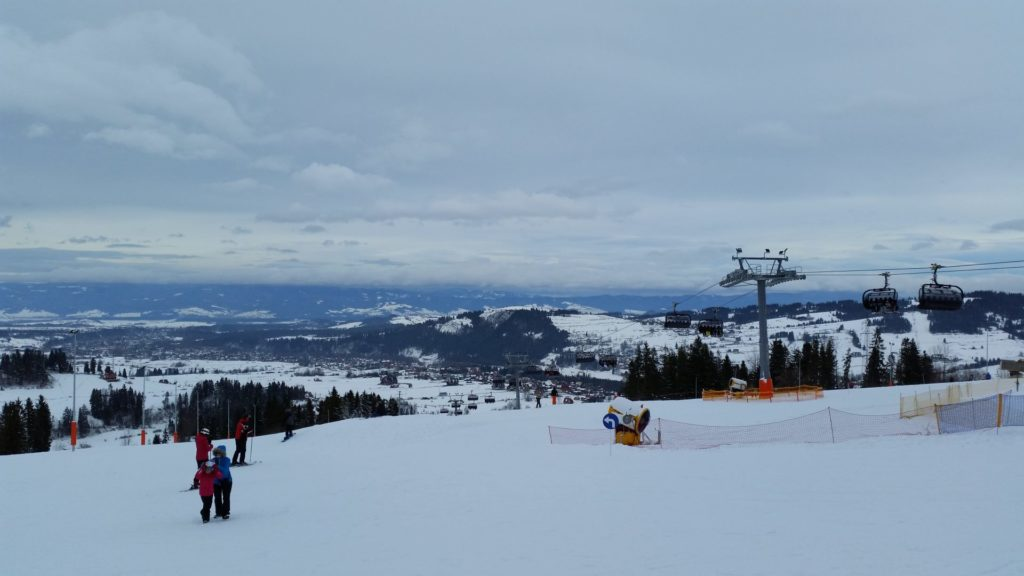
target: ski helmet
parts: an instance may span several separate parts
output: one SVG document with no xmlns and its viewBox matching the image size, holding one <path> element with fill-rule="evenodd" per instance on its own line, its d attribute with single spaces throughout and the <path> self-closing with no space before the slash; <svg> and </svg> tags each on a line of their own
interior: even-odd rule
<svg viewBox="0 0 1024 576">
<path fill-rule="evenodd" d="M 206 470 L 208 471 L 212 471 L 216 466 L 216 462 L 215 461 L 211 459 L 212 460 L 207 460 L 204 465 Z"/>
<path fill-rule="evenodd" d="M 204 427 L 200 431 L 201 434 L 206 435 L 210 435 L 210 431 L 209 429 Z"/>
</svg>

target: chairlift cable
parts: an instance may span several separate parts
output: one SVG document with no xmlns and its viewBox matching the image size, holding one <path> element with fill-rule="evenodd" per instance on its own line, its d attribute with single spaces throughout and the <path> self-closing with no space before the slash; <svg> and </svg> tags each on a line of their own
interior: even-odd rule
<svg viewBox="0 0 1024 576">
<path fill-rule="evenodd" d="M 888 271 L 900 271 L 923 270 L 930 274 L 932 266 L 923 266 L 921 267 L 909 267 L 864 269 L 832 270 L 805 271 L 801 271 L 802 274 L 809 275 L 823 275 L 827 274 L 846 275 L 855 275 L 855 273 L 878 273 Z M 971 271 L 975 268 L 979 271 L 983 271 L 988 268 L 977 268 L 979 267 L 996 266 L 1006 264 L 1024 264 L 1024 260 L 1009 260 L 1005 261 L 1001 261 L 952 265 L 942 265 L 943 270 L 951 268 L 973 268 L 965 271 Z"/>
</svg>

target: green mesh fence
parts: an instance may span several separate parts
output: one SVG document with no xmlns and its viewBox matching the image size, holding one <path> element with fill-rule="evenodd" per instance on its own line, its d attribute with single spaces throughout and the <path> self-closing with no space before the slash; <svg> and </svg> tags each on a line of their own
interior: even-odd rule
<svg viewBox="0 0 1024 576">
<path fill-rule="evenodd" d="M 1003 400 L 1001 426 L 1024 426 L 1024 395 L 1011 395 L 1003 395 Z"/>
<path fill-rule="evenodd" d="M 940 433 L 953 433 L 998 427 L 999 419 L 999 395 L 991 397 L 952 404 L 936 406 L 936 412 Z"/>
</svg>

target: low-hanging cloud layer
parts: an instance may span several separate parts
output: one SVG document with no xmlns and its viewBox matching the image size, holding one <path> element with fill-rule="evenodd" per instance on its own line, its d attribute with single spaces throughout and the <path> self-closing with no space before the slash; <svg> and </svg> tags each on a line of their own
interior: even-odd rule
<svg viewBox="0 0 1024 576">
<path fill-rule="evenodd" d="M 922 2 L 825 4 L 809 0 L 749 4 L 673 2 L 490 3 L 469 0 L 443 3 L 204 3 L 191 1 L 159 4 L 66 2 L 57 10 L 27 2 L 4 7 L 0 27 L 0 281 L 267 282 L 372 285 L 468 285 L 561 291 L 648 291 L 682 294 L 705 288 L 735 268 L 735 247 L 753 255 L 787 249 L 791 267 L 815 270 L 874 270 L 1023 260 L 1024 98 L 1022 6 L 1015 2 L 951 3 Z M 946 276 L 966 289 L 1021 290 L 1022 270 L 1011 269 Z M 786 289 L 865 289 L 879 282 L 869 277 L 815 275 Z M 911 289 L 928 276 L 893 277 L 898 288 Z"/>
</svg>

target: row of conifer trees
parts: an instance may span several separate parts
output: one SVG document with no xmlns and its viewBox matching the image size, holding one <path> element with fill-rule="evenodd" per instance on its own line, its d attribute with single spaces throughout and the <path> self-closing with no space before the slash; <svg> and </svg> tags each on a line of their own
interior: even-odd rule
<svg viewBox="0 0 1024 576">
<path fill-rule="evenodd" d="M 41 395 L 35 403 L 30 397 L 23 402 L 19 399 L 12 402 L 4 403 L 0 412 L 0 455 L 18 454 L 23 453 L 49 451 L 50 447 L 53 428 L 53 420 L 49 406 Z"/>
</svg>

